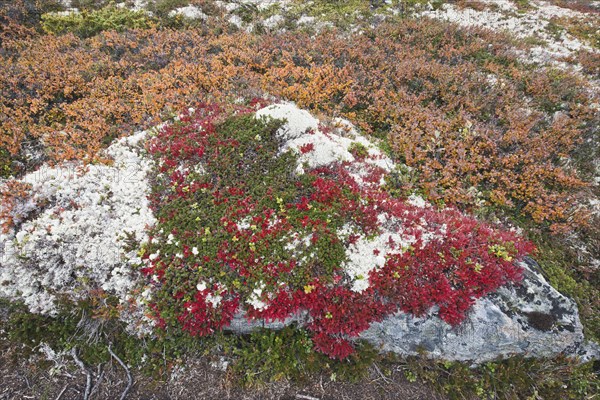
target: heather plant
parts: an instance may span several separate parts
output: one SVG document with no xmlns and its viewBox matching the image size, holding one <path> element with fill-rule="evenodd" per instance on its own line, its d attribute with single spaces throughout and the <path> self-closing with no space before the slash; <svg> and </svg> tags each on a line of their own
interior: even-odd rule
<svg viewBox="0 0 600 400">
<path fill-rule="evenodd" d="M 42 14 L 53 12 L 63 11 L 64 7 L 59 0 L 14 0 L 16 1 L 3 2 L 0 8 L 0 21 L 2 21 L 2 25 L 0 25 L 0 33 L 11 25 L 15 24 L 22 25 L 29 28 L 38 28 L 40 23 L 40 18 Z M 18 32 L 14 32 L 13 35 L 18 37 Z"/>
<path fill-rule="evenodd" d="M 581 12 L 596 14 L 600 14 L 600 10 L 597 5 L 585 0 L 550 0 L 550 2 L 559 6 Z"/>
<path fill-rule="evenodd" d="M 420 171 L 423 189 L 432 200 L 442 199 L 447 202 L 471 207 L 476 203 L 475 193 L 481 192 L 486 202 L 527 214 L 538 222 L 551 221 L 556 229 L 564 228 L 569 220 L 585 223 L 587 216 L 583 210 L 575 213 L 566 206 L 574 200 L 572 196 L 586 186 L 575 171 L 555 164 L 557 159 L 569 157 L 592 127 L 597 115 L 579 91 L 583 83 L 564 73 L 557 75 L 551 69 L 544 74 L 535 74 L 517 66 L 514 61 L 492 54 L 481 44 L 460 33 L 447 34 L 430 25 L 421 35 L 428 36 L 435 49 L 407 52 L 405 47 L 411 36 L 398 40 L 401 34 L 395 27 L 383 34 L 372 38 L 372 45 L 347 50 L 332 37 L 324 36 L 323 41 L 336 51 L 321 55 L 307 51 L 313 63 L 301 64 L 302 55 L 283 43 L 279 55 L 285 64 L 268 75 L 269 83 L 280 87 L 279 93 L 292 98 L 305 106 L 341 112 L 375 135 L 387 135 L 399 159 Z M 461 58 L 479 60 L 482 54 L 488 54 L 483 65 L 490 72 L 503 74 L 510 70 L 512 76 L 498 78 L 502 83 L 496 85 L 485 81 L 490 78 L 476 72 L 479 67 L 474 63 L 462 61 L 460 72 L 453 64 Z M 526 108 L 517 94 L 524 89 L 525 94 L 533 97 L 536 111 L 523 118 Z M 320 97 L 322 82 L 328 82 L 330 103 Z M 375 61 L 381 67 L 367 72 L 362 68 Z M 376 82 L 379 89 L 363 90 Z M 376 79 L 382 66 L 388 72 Z M 432 61 L 429 50 L 438 55 Z M 353 78 L 340 82 L 340 76 Z M 446 56 L 441 49 L 451 49 Z M 538 155 L 532 160 L 526 154 Z M 451 54 L 465 51 L 463 56 Z M 394 57 L 385 56 L 393 50 Z M 302 40 L 290 37 L 290 42 Z M 295 82 L 289 87 L 283 82 Z M 502 64 L 513 63 L 507 68 Z M 539 146 L 551 142 L 551 146 Z"/>
<path fill-rule="evenodd" d="M 388 136 L 396 158 L 421 172 L 421 189 L 434 201 L 441 200 L 467 208 L 475 207 L 482 198 L 487 204 L 527 215 L 539 223 L 552 223 L 556 229 L 568 229 L 587 220 L 586 210 L 571 206 L 586 192 L 586 185 L 574 168 L 560 161 L 572 156 L 586 137 L 592 135 L 598 116 L 583 82 L 570 74 L 548 70 L 542 73 L 522 67 L 501 48 L 490 50 L 486 43 L 465 32 L 446 30 L 428 22 L 406 21 L 401 25 L 385 25 L 350 41 L 323 32 L 314 41 L 307 35 L 263 35 L 257 43 L 243 33 L 218 38 L 201 31 L 139 31 L 122 34 L 106 32 L 83 42 L 67 35 L 30 42 L 15 62 L 5 59 L 10 64 L 1 80 L 7 93 L 2 106 L 19 111 L 7 115 L 0 128 L 2 148 L 16 156 L 24 139 L 42 140 L 51 159 L 83 158 L 92 160 L 105 141 L 132 127 L 144 127 L 157 120 L 156 116 L 171 113 L 207 94 L 218 100 L 236 93 L 258 94 L 263 90 L 297 101 L 300 106 L 346 116 L 367 132 L 380 137 Z M 45 82 L 33 84 L 42 73 L 47 75 Z M 51 51 L 56 57 L 41 57 Z M 71 138 L 67 142 L 56 131 Z"/>
<path fill-rule="evenodd" d="M 580 51 L 576 57 L 584 72 L 596 78 L 600 77 L 600 56 L 598 53 L 594 53 L 585 51 Z"/>
</svg>

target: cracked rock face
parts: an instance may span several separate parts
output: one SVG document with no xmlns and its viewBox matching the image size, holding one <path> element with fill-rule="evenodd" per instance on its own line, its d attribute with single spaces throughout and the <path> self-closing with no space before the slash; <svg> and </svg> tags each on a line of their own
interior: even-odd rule
<svg viewBox="0 0 600 400">
<path fill-rule="evenodd" d="M 535 261 L 528 259 L 523 264 L 524 278 L 521 284 L 501 288 L 495 293 L 478 300 L 473 307 L 469 316 L 462 324 L 452 327 L 431 313 L 423 317 L 415 317 L 409 314 L 401 313 L 388 317 L 381 322 L 373 324 L 359 336 L 384 351 L 406 356 L 424 354 L 430 358 L 457 361 L 471 361 L 479 363 L 515 355 L 534 357 L 550 357 L 561 353 L 581 356 L 585 359 L 598 357 L 598 349 L 584 346 L 584 337 L 577 307 L 574 301 L 560 294 L 543 278 Z M 258 321 L 249 322 L 239 314 L 232 322 L 230 329 L 238 333 L 248 333 L 260 327 L 278 329 L 292 323 L 303 324 L 306 316 L 298 315 L 284 322 L 266 323 Z"/>
</svg>

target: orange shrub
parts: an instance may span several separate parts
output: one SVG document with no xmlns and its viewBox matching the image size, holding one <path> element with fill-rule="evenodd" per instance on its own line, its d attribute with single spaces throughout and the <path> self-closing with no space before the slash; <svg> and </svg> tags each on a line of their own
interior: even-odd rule
<svg viewBox="0 0 600 400">
<path fill-rule="evenodd" d="M 14 180 L 8 180 L 0 189 L 0 219 L 4 222 L 0 226 L 0 232 L 5 233 L 16 223 L 20 222 L 21 218 L 25 217 L 25 215 L 21 215 L 22 210 L 19 209 L 31 198 L 31 185 Z"/>
<path fill-rule="evenodd" d="M 568 229 L 588 220 L 587 209 L 577 206 L 579 199 L 586 195 L 586 184 L 570 161 L 583 141 L 597 133 L 598 117 L 585 82 L 564 72 L 548 69 L 534 69 L 517 63 L 505 38 L 480 31 L 459 29 L 439 22 L 403 20 L 401 24 L 385 24 L 351 37 L 330 31 L 312 37 L 299 32 L 253 36 L 244 32 L 218 35 L 206 30 L 134 30 L 121 33 L 105 32 L 85 40 L 72 35 L 27 37 L 20 41 L 20 51 L 3 53 L 0 62 L 1 115 L 0 120 L 0 147 L 17 156 L 24 140 L 42 142 L 49 160 L 73 159 L 96 160 L 98 151 L 111 139 L 151 125 L 204 97 L 220 102 L 253 97 L 264 92 L 297 101 L 300 106 L 348 118 L 370 134 L 388 139 L 396 158 L 417 170 L 419 188 L 434 200 L 458 204 L 467 209 L 482 205 L 502 207 L 517 215 L 524 214 L 541 223 L 552 223 L 555 229 Z"/>
</svg>

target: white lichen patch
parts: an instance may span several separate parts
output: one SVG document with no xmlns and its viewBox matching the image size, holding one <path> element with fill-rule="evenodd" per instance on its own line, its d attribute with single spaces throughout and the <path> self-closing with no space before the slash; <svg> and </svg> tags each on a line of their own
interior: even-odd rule
<svg viewBox="0 0 600 400">
<path fill-rule="evenodd" d="M 252 306 L 255 310 L 261 311 L 267 308 L 268 304 L 263 301 L 263 292 L 265 288 L 265 284 L 261 281 L 257 287 L 253 289 L 253 291 L 249 297 L 246 301 L 246 303 Z"/>
<path fill-rule="evenodd" d="M 455 23 L 465 27 L 480 27 L 505 32 L 520 38 L 535 38 L 547 44 L 532 47 L 529 52 L 523 55 L 523 60 L 528 62 L 555 63 L 562 58 L 571 56 L 580 50 L 595 52 L 594 48 L 576 38 L 565 31 L 557 32 L 551 32 L 551 21 L 555 18 L 585 18 L 590 16 L 587 14 L 556 6 L 543 1 L 531 1 L 528 9 L 518 10 L 513 3 L 503 0 L 485 0 L 492 8 L 481 11 L 466 7 L 460 8 L 452 4 L 445 4 L 439 9 L 420 12 L 420 15 Z"/>
<path fill-rule="evenodd" d="M 239 29 L 241 29 L 242 28 L 244 24 L 242 19 L 240 16 L 236 15 L 232 15 L 227 19 L 229 23 L 235 26 Z"/>
<path fill-rule="evenodd" d="M 188 5 L 188 6 L 175 9 L 169 12 L 169 16 L 172 17 L 181 16 L 185 18 L 196 20 L 207 20 L 207 15 L 199 7 L 192 5 Z"/>
<path fill-rule="evenodd" d="M 414 242 L 414 237 L 406 237 L 400 233 L 389 229 L 383 229 L 381 233 L 372 239 L 362 236 L 353 244 L 348 247 L 346 254 L 348 260 L 343 266 L 345 271 L 353 281 L 351 289 L 360 293 L 369 287 L 369 274 L 374 270 L 380 269 L 385 265 L 386 259 L 386 254 L 394 253 L 397 254 L 401 253 Z"/>
<path fill-rule="evenodd" d="M 277 14 L 268 18 L 263 21 L 263 26 L 268 29 L 272 30 L 275 29 L 282 24 L 285 20 L 285 18 L 281 15 Z"/>
<path fill-rule="evenodd" d="M 218 307 L 222 300 L 222 296 L 219 294 L 209 294 L 206 296 L 206 300 L 207 304 L 209 304 L 214 308 Z"/>
<path fill-rule="evenodd" d="M 198 291 L 202 292 L 206 290 L 207 289 L 207 285 L 206 282 L 202 281 L 200 281 L 197 285 L 196 287 Z"/>
<path fill-rule="evenodd" d="M 256 118 L 269 117 L 275 119 L 285 120 L 286 122 L 278 133 L 282 139 L 287 141 L 299 138 L 307 134 L 310 130 L 314 131 L 318 130 L 319 121 L 311 115 L 308 111 L 299 109 L 294 103 L 288 103 L 274 104 L 257 111 L 256 114 Z"/>
<path fill-rule="evenodd" d="M 412 194 L 408 197 L 407 202 L 410 204 L 417 207 L 422 208 L 426 207 L 428 205 L 426 201 L 420 196 L 413 194 Z"/>
<path fill-rule="evenodd" d="M 132 289 L 137 283 L 138 276 L 133 266 L 141 262 L 136 249 L 140 243 L 146 241 L 146 227 L 155 222 L 146 197 L 150 190 L 146 175 L 153 165 L 141 155 L 141 145 L 146 135 L 144 131 L 120 140 L 105 151 L 115 161 L 110 165 L 99 164 L 86 166 L 71 164 L 55 167 L 45 166 L 23 177 L 20 182 L 32 184 L 32 199 L 23 209 L 15 210 L 23 219 L 0 238 L 0 296 L 22 301 L 34 312 L 52 314 L 57 312 L 57 299 L 76 300 L 87 297 L 91 291 L 100 289 L 119 298 L 122 303 L 127 303 Z"/>
<path fill-rule="evenodd" d="M 284 140 L 280 151 L 296 151 L 299 155 L 296 173 L 302 174 L 306 165 L 310 168 L 332 165 L 336 163 L 343 163 L 345 169 L 362 188 L 377 188 L 385 183 L 383 178 L 373 183 L 367 180 L 370 169 L 379 167 L 385 174 L 394 170 L 394 164 L 371 140 L 360 134 L 350 122 L 342 119 L 335 119 L 332 127 L 324 127 L 309 112 L 299 109 L 294 103 L 280 103 L 261 109 L 256 114 L 257 118 L 269 117 L 286 121 L 277 134 Z M 343 266 L 345 272 L 350 279 L 353 291 L 361 292 L 369 287 L 369 273 L 384 266 L 386 254 L 401 253 L 416 241 L 414 236 L 405 234 L 402 229 L 402 220 L 379 214 L 380 232 L 372 238 L 360 235 L 355 243 L 348 246 L 346 252 L 347 261 Z M 300 252 L 305 250 L 310 242 L 310 237 L 296 237 L 289 240 L 285 247 L 289 251 Z M 428 229 L 426 221 L 422 221 L 420 229 L 422 233 L 422 244 L 437 238 Z M 409 199 L 409 204 L 422 208 L 431 206 L 419 196 L 412 195 Z M 366 157 L 359 160 L 351 152 L 352 146 L 360 145 L 367 153 Z M 345 238 L 357 231 L 348 225 L 337 234 Z M 310 150 L 302 151 L 309 145 L 313 145 Z M 300 257 L 299 262 L 307 261 Z"/>
<path fill-rule="evenodd" d="M 329 132 L 321 128 L 319 121 L 307 111 L 299 109 L 294 103 L 287 102 L 269 106 L 256 112 L 256 118 L 269 117 L 275 119 L 281 119 L 286 121 L 277 133 L 284 141 L 281 151 L 295 150 L 299 155 L 297 172 L 301 174 L 305 165 L 311 168 L 329 165 L 338 162 L 348 161 L 356 167 L 362 164 L 377 166 L 389 172 L 393 166 L 392 161 L 380 151 L 374 143 L 359 133 L 348 121 L 341 119 L 334 120 L 335 128 Z M 364 147 L 368 152 L 368 157 L 360 161 L 355 159 L 350 150 L 353 144 L 358 144 Z M 359 178 L 361 173 L 366 170 L 363 168 L 352 168 Z M 312 149 L 303 151 L 306 146 L 312 146 Z"/>
</svg>

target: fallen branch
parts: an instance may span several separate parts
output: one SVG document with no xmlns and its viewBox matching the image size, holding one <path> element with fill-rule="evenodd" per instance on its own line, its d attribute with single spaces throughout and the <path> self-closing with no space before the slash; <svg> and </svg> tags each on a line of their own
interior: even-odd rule
<svg viewBox="0 0 600 400">
<path fill-rule="evenodd" d="M 389 383 L 391 382 L 391 379 L 390 379 L 384 375 L 377 365 L 378 364 L 372 363 L 373 366 L 376 371 L 384 381 L 384 382 Z"/>
<path fill-rule="evenodd" d="M 125 399 L 127 394 L 131 388 L 133 384 L 133 379 L 129 369 L 125 363 L 114 353 L 109 344 L 108 350 L 112 357 L 116 359 L 117 361 L 127 373 L 128 383 L 120 398 L 120 400 L 124 400 Z"/>
<path fill-rule="evenodd" d="M 90 393 L 92 384 L 92 375 L 90 371 L 86 368 L 85 364 L 81 361 L 77 355 L 77 348 L 73 347 L 71 351 L 71 354 L 75 362 L 84 373 L 85 373 L 86 377 L 86 388 L 84 394 L 83 400 L 88 400 L 89 398 Z"/>
<path fill-rule="evenodd" d="M 90 397 L 93 397 L 94 395 L 98 390 L 104 377 L 105 373 L 105 371 L 103 367 L 103 363 L 98 366 L 97 380 L 95 384 L 91 390 Z"/>
<path fill-rule="evenodd" d="M 318 398 L 310 396 L 300 394 L 296 394 L 295 396 L 297 399 L 308 400 L 319 400 Z"/>
<path fill-rule="evenodd" d="M 62 390 L 58 395 L 55 400 L 60 400 L 63 395 L 66 391 L 68 387 L 68 384 L 64 386 Z"/>
</svg>

